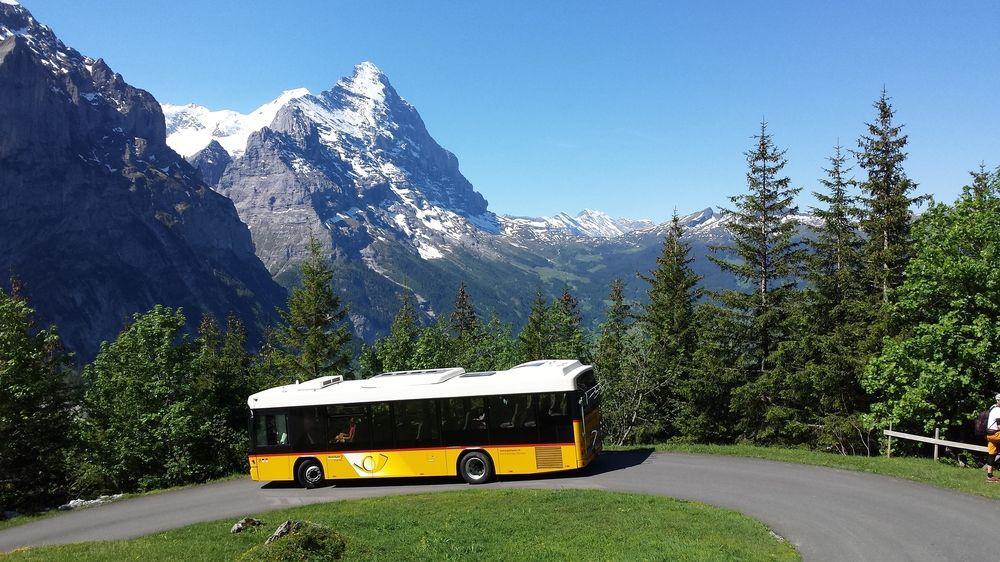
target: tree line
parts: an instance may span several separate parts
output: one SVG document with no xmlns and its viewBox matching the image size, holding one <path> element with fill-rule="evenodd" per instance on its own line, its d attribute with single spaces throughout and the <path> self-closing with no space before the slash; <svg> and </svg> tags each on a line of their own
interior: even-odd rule
<svg viewBox="0 0 1000 562">
<path fill-rule="evenodd" d="M 491 311 L 481 315 L 464 285 L 458 287 L 452 312 L 430 318 L 404 293 L 388 334 L 355 352 L 347 311 L 334 287 L 332 265 L 314 239 L 301 266 L 301 279 L 259 351 L 248 353 L 245 330 L 238 318 L 202 318 L 196 334 L 186 334 L 184 311 L 161 306 L 135 316 L 114 341 L 103 343 L 95 360 L 77 370 L 53 327 L 39 327 L 23 287 L 14 279 L 0 297 L 0 430 L 8 437 L 0 446 L 6 476 L 0 482 L 0 508 L 26 510 L 50 506 L 72 495 L 145 490 L 202 481 L 246 468 L 247 395 L 272 386 L 322 376 L 368 377 L 380 372 L 454 366 L 471 371 L 503 369 L 538 358 L 576 358 L 593 365 L 603 388 L 604 427 L 611 443 L 630 444 L 675 439 L 699 442 L 800 445 L 855 454 L 877 453 L 877 429 L 888 425 L 924 433 L 938 426 L 956 438 L 1000 383 L 1000 170 L 979 169 L 954 204 L 933 203 L 915 219 L 914 206 L 927 200 L 904 172 L 907 139 L 884 92 L 854 151 L 835 146 L 817 186 L 811 224 L 801 224 L 795 200 L 800 191 L 783 172 L 787 160 L 763 122 L 747 154 L 747 184 L 724 214 L 731 241 L 713 248 L 712 262 L 740 282 L 737 290 L 707 291 L 692 270 L 690 252 L 676 212 L 652 271 L 637 274 L 647 298 L 635 303 L 624 298 L 625 278 L 611 282 L 604 320 L 597 331 L 585 330 L 570 286 L 554 298 L 536 290 L 527 322 L 517 331 Z"/>
</svg>

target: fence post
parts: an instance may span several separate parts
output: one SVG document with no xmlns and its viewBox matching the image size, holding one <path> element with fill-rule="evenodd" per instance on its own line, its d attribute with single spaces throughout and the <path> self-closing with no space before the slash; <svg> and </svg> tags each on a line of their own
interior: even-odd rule
<svg viewBox="0 0 1000 562">
<path fill-rule="evenodd" d="M 939 456 L 939 444 L 935 442 L 934 447 L 934 460 L 937 461 Z M 936 427 L 934 436 L 935 440 L 939 440 L 939 428 Z"/>
<path fill-rule="evenodd" d="M 891 458 L 891 450 L 892 436 L 890 435 L 891 436 L 887 436 L 887 458 Z M 892 431 L 892 422 L 890 422 L 889 427 L 889 431 Z"/>
</svg>

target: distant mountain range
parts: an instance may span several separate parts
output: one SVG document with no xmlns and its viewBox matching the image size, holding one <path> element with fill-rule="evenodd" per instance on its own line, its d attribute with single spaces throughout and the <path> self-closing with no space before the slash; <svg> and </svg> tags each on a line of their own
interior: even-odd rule
<svg viewBox="0 0 1000 562">
<path fill-rule="evenodd" d="M 90 353 L 99 339 L 112 337 L 129 315 L 159 302 L 222 315 L 230 309 L 260 326 L 280 303 L 284 292 L 271 281 L 293 286 L 310 235 L 315 235 L 337 264 L 338 286 L 343 289 L 357 333 L 368 339 L 385 332 L 398 306 L 397 293 L 410 292 L 428 319 L 449 310 L 458 284 L 466 283 L 482 313 L 491 310 L 517 325 L 525 319 L 536 289 L 554 296 L 567 286 L 579 297 L 586 321 L 597 323 L 611 279 L 624 277 L 632 297 L 640 299 L 643 287 L 634 275 L 651 269 L 661 248 L 666 225 L 613 217 L 595 210 L 537 218 L 496 215 L 460 170 L 457 157 L 433 140 L 416 109 L 397 93 L 386 76 L 373 64 L 365 61 L 325 92 L 291 89 L 249 114 L 190 105 L 159 104 L 146 92 L 133 88 L 99 60 L 88 58 L 65 46 L 21 6 L 1 0 L 0 15 L 0 211 L 5 223 L 17 226 L 2 232 L 0 266 L 25 278 L 45 319 L 59 323 L 73 346 Z M 709 209 L 682 218 L 698 271 L 710 287 L 733 286 L 705 257 L 709 245 L 727 240 L 726 216 Z"/>
</svg>

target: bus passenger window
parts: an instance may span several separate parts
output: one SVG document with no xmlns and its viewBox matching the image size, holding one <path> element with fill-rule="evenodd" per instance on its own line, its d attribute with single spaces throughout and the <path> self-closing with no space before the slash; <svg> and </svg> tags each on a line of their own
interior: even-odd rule
<svg viewBox="0 0 1000 562">
<path fill-rule="evenodd" d="M 394 403 L 395 439 L 397 447 L 418 447 L 433 444 L 438 444 L 440 435 L 436 409 L 436 400 L 413 400 Z"/>
<path fill-rule="evenodd" d="M 491 442 L 495 444 L 526 444 L 538 442 L 537 414 L 537 406 L 535 395 L 524 394 L 520 395 L 495 396 L 489 398 L 489 414 Z"/>
<path fill-rule="evenodd" d="M 345 405 L 334 405 L 326 407 L 328 447 L 333 450 L 356 450 L 367 449 L 371 447 L 371 427 L 366 404 L 347 404 Z"/>
<path fill-rule="evenodd" d="M 442 415 L 442 437 L 445 445 L 483 445 L 487 444 L 485 400 L 481 397 L 472 398 L 452 398 L 439 401 Z"/>
<path fill-rule="evenodd" d="M 255 420 L 255 447 L 268 447 L 288 444 L 287 419 L 287 414 L 258 414 Z"/>
<path fill-rule="evenodd" d="M 572 419 L 569 408 L 570 401 L 566 393 L 548 393 L 540 395 L 539 410 L 539 420 L 540 438 L 542 442 L 551 443 L 568 443 L 574 441 Z"/>
</svg>

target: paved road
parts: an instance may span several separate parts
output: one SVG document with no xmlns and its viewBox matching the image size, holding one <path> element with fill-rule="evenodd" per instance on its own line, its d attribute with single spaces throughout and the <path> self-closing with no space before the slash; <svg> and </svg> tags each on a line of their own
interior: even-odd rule
<svg viewBox="0 0 1000 562">
<path fill-rule="evenodd" d="M 608 452 L 584 472 L 540 479 L 513 479 L 486 485 L 496 487 L 547 488 L 592 488 L 664 495 L 732 508 L 765 522 L 778 534 L 791 541 L 807 560 L 994 560 L 996 553 L 997 524 L 1000 520 L 1000 502 L 892 478 L 856 472 L 744 458 L 645 452 Z M 146 496 L 48 518 L 0 532 L 0 551 L 31 545 L 129 538 L 194 523 L 311 503 L 394 494 L 468 489 L 467 485 L 447 480 L 406 480 L 345 483 L 314 490 L 258 483 L 241 479 Z"/>
</svg>

